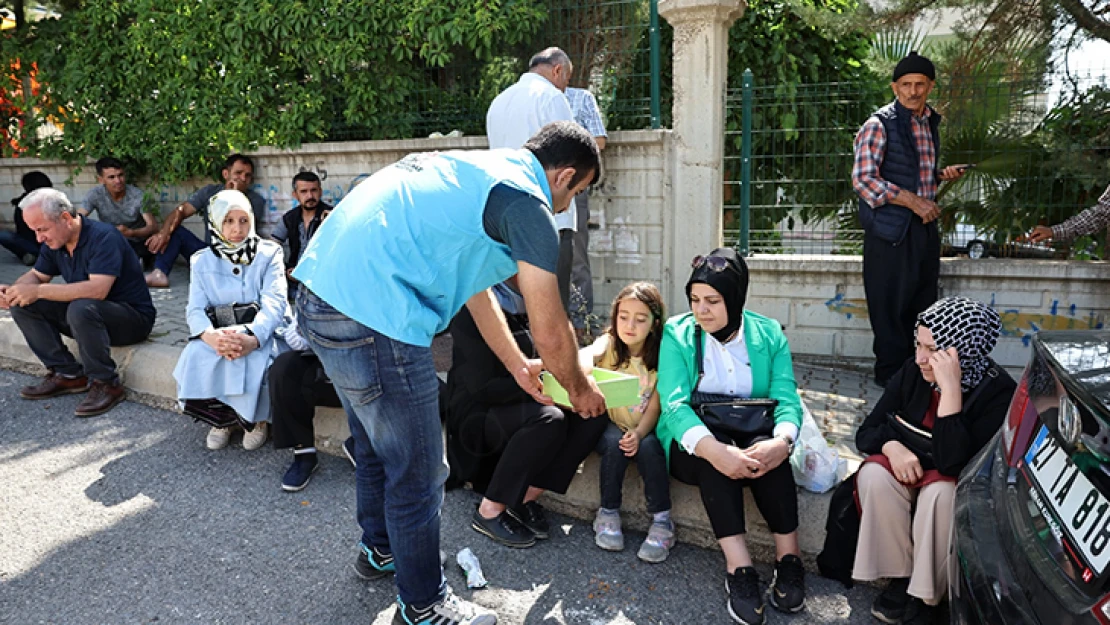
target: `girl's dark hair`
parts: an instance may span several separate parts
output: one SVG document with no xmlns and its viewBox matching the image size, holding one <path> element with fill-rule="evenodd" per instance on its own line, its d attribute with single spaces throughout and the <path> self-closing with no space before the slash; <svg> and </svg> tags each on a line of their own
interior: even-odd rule
<svg viewBox="0 0 1110 625">
<path fill-rule="evenodd" d="M 648 370 L 654 371 L 658 369 L 659 353 L 665 313 L 662 297 L 657 287 L 650 282 L 637 282 L 628 285 L 622 289 L 613 301 L 610 316 L 610 323 L 606 331 L 610 339 L 610 347 L 614 350 L 617 360 L 613 368 L 618 369 L 630 360 L 631 356 L 629 348 L 620 338 L 616 329 L 620 302 L 627 299 L 635 299 L 647 306 L 653 317 L 651 329 L 645 341 L 641 357 Z"/>
</svg>

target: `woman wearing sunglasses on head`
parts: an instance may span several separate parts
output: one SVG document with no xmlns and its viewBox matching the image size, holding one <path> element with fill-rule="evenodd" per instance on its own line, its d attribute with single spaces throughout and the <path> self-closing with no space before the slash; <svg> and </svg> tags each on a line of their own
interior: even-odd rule
<svg viewBox="0 0 1110 625">
<path fill-rule="evenodd" d="M 788 459 L 802 420 L 802 408 L 795 382 L 790 351 L 779 322 L 744 309 L 749 280 L 747 266 L 734 250 L 720 247 L 707 256 L 695 258 L 686 290 L 692 312 L 672 317 L 666 324 L 661 344 L 657 387 L 663 409 L 655 432 L 667 454 L 671 473 L 679 481 L 698 486 L 711 524 L 725 557 L 729 615 L 739 623 L 753 625 L 765 622 L 763 592 L 746 545 L 743 490 L 748 487 L 774 536 L 777 560 L 768 598 L 775 608 L 790 613 L 802 610 L 805 602 L 804 574 L 797 539 L 798 516 L 796 488 Z"/>
</svg>

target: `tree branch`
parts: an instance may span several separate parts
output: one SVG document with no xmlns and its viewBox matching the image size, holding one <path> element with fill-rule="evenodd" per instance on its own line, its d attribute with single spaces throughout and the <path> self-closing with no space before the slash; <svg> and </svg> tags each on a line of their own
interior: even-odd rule
<svg viewBox="0 0 1110 625">
<path fill-rule="evenodd" d="M 1082 4 L 1081 0 L 1056 0 L 1057 4 L 1075 19 L 1078 26 L 1097 38 L 1110 42 L 1110 22 L 1099 19 L 1092 11 Z"/>
</svg>

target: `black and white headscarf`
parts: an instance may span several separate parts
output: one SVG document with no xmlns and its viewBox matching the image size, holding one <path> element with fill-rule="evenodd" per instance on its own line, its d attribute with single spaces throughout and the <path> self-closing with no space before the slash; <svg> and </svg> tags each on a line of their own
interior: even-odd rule
<svg viewBox="0 0 1110 625">
<path fill-rule="evenodd" d="M 948 297 L 939 300 L 919 315 L 915 327 L 924 326 L 931 331 L 937 349 L 943 350 L 954 346 L 957 351 L 961 373 L 961 386 L 964 393 L 976 388 L 993 362 L 989 357 L 1000 335 L 1001 321 L 998 313 L 979 301 L 964 297 Z"/>
<path fill-rule="evenodd" d="M 224 189 L 211 198 L 207 209 L 208 217 L 207 227 L 210 234 L 210 248 L 218 256 L 226 259 L 235 264 L 248 265 L 252 262 L 257 250 L 260 238 L 256 233 L 253 211 L 249 200 L 241 191 Z M 232 243 L 225 238 L 222 232 L 222 226 L 228 212 L 235 209 L 242 210 L 247 214 L 250 220 L 250 230 L 247 237 L 239 243 Z"/>
</svg>

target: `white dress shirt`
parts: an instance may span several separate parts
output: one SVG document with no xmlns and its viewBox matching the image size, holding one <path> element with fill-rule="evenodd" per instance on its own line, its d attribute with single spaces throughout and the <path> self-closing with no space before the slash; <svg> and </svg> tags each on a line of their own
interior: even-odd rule
<svg viewBox="0 0 1110 625">
<path fill-rule="evenodd" d="M 522 74 L 518 82 L 501 92 L 492 102 L 487 112 L 486 127 L 490 149 L 506 148 L 519 149 L 546 124 L 556 121 L 574 121 L 574 116 L 565 94 L 540 74 L 529 72 Z M 576 230 L 574 200 L 567 210 L 553 216 L 559 230 Z"/>
</svg>

